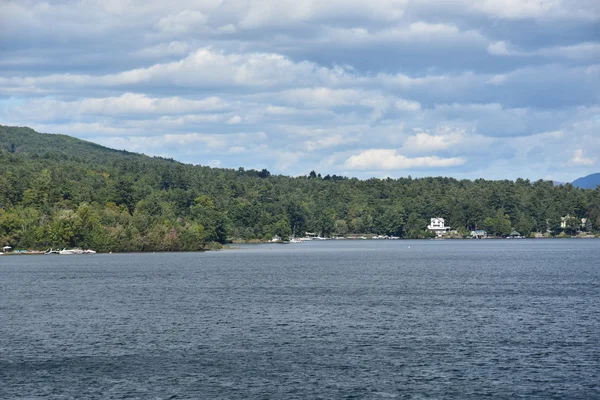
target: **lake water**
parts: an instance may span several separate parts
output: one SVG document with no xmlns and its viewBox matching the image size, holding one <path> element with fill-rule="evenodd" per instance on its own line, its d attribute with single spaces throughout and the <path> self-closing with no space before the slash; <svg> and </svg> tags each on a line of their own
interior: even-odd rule
<svg viewBox="0 0 600 400">
<path fill-rule="evenodd" d="M 600 240 L 502 240 L 498 241 L 333 241 L 283 245 L 258 245 L 217 252 L 164 254 L 101 254 L 90 256 L 0 256 L 0 398 L 270 398 L 285 399 L 474 398 L 600 398 Z"/>
</svg>

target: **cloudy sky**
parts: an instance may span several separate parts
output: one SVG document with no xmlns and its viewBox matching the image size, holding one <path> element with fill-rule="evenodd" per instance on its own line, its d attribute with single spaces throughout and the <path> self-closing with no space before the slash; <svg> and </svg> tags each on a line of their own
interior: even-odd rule
<svg viewBox="0 0 600 400">
<path fill-rule="evenodd" d="M 518 177 L 567 181 L 600 170 L 600 5 L 597 0 L 179 0 L 160 1 L 136 0 L 0 0 L 0 124 L 30 126 L 41 132 L 63 133 L 115 148 L 170 157 L 189 163 L 225 167 L 266 168 L 276 174 L 303 175 L 314 169 L 321 173 L 362 177 L 447 176 L 466 178 L 513 179 Z"/>
</svg>

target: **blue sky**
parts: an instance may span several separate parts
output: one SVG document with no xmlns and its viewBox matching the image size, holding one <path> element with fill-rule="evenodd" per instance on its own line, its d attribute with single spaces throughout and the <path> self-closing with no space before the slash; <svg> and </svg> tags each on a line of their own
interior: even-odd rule
<svg viewBox="0 0 600 400">
<path fill-rule="evenodd" d="M 304 175 L 311 171 L 360 177 L 449 176 L 459 178 L 571 180 L 600 170 L 600 7 L 597 0 L 381 0 L 374 2 L 347 0 L 259 0 L 153 1 L 127 0 L 0 1 L 0 124 L 30 126 L 42 132 L 67 134 L 115 148 L 174 158 L 183 162 L 231 168 L 266 168 L 275 174 Z"/>
</svg>

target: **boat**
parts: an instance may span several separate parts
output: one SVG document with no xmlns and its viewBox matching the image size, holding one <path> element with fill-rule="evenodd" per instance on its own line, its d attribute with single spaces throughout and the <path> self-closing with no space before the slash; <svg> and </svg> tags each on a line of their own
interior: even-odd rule
<svg viewBox="0 0 600 400">
<path fill-rule="evenodd" d="M 57 250 L 53 250 L 51 247 L 50 249 L 45 251 L 44 254 L 49 255 L 54 255 L 59 254 L 59 251 Z"/>
<path fill-rule="evenodd" d="M 67 250 L 65 247 L 63 250 L 59 251 L 59 254 L 62 255 L 71 255 L 76 254 L 72 251 L 74 250 Z"/>
<path fill-rule="evenodd" d="M 83 254 L 96 254 L 96 251 L 89 249 L 85 250 L 84 249 Z"/>
</svg>

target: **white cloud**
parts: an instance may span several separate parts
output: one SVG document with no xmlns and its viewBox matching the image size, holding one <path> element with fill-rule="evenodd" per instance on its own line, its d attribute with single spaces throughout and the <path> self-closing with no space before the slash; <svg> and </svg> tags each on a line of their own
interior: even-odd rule
<svg viewBox="0 0 600 400">
<path fill-rule="evenodd" d="M 208 19 L 207 16 L 200 12 L 188 10 L 184 10 L 177 13 L 173 13 L 163 18 L 157 23 L 157 27 L 164 32 L 178 34 L 184 33 L 190 30 L 198 29 L 204 27 Z"/>
<path fill-rule="evenodd" d="M 0 121 L 5 124 L 30 125 L 40 130 L 103 140 L 118 147 L 165 155 L 191 162 L 219 160 L 224 167 L 253 166 L 308 170 L 319 167 L 322 173 L 340 173 L 355 164 L 357 176 L 367 176 L 380 163 L 387 167 L 376 171 L 379 177 L 392 167 L 445 169 L 447 164 L 470 163 L 452 171 L 457 175 L 497 177 L 519 173 L 546 176 L 562 167 L 555 157 L 580 170 L 594 168 L 600 144 L 597 134 L 600 43 L 593 33 L 600 11 L 596 0 L 387 0 L 368 2 L 360 0 L 305 1 L 281 0 L 171 0 L 167 2 L 132 0 L 0 1 Z M 268 141 L 251 135 L 252 131 L 266 132 Z M 231 132 L 244 125 L 246 136 Z"/>
<path fill-rule="evenodd" d="M 278 26 L 293 25 L 308 21 L 318 21 L 348 18 L 348 19 L 357 18 L 380 21 L 395 21 L 401 19 L 404 13 L 404 8 L 407 3 L 407 0 L 382 0 L 375 2 L 366 2 L 359 0 L 330 0 L 326 2 L 315 0 L 298 1 L 292 0 L 264 0 L 247 2 L 240 11 L 241 19 L 238 24 L 245 29 L 265 28 L 271 26 Z"/>
<path fill-rule="evenodd" d="M 316 140 L 307 141 L 305 145 L 306 150 L 310 151 L 321 150 L 347 144 L 353 143 L 358 141 L 358 138 L 350 136 L 338 135 L 334 135 L 328 137 L 320 138 Z"/>
<path fill-rule="evenodd" d="M 452 43 L 453 47 L 462 44 L 478 46 L 485 44 L 485 38 L 476 30 L 461 31 L 456 25 L 439 23 L 430 23 L 422 21 L 418 21 L 408 24 L 397 24 L 393 26 L 382 28 L 378 26 L 372 28 L 360 27 L 338 27 L 328 28 L 323 42 L 338 46 L 342 45 L 346 47 L 359 47 L 374 46 L 379 44 L 396 46 L 400 45 L 407 46 L 413 46 L 417 43 L 424 44 L 424 43 L 445 44 Z"/>
<path fill-rule="evenodd" d="M 600 43 L 594 42 L 585 42 L 572 45 L 564 46 L 558 46 L 540 49 L 534 52 L 535 55 L 540 55 L 550 57 L 563 57 L 571 59 L 585 59 L 596 60 L 600 59 Z"/>
<path fill-rule="evenodd" d="M 520 50 L 511 44 L 505 41 L 499 41 L 488 44 L 487 50 L 489 54 L 499 56 L 509 56 L 536 57 L 540 56 L 545 57 L 574 59 L 576 60 L 589 59 L 591 60 L 600 58 L 600 43 L 592 42 L 585 42 L 572 45 L 548 47 L 527 51 Z"/>
<path fill-rule="evenodd" d="M 422 110 L 421 109 L 421 105 L 419 102 L 407 100 L 405 99 L 400 99 L 395 102 L 395 105 L 398 110 L 405 111 L 410 111 L 414 112 Z"/>
<path fill-rule="evenodd" d="M 459 157 L 451 158 L 443 158 L 435 156 L 410 158 L 400 154 L 396 150 L 390 149 L 369 149 L 361 152 L 348 158 L 343 166 L 352 170 L 398 170 L 418 168 L 450 167 L 464 164 L 465 160 Z"/>
<path fill-rule="evenodd" d="M 327 68 L 308 61 L 295 62 L 283 55 L 272 53 L 228 53 L 203 47 L 177 62 L 158 63 L 149 67 L 133 69 L 118 73 L 99 76 L 67 74 L 58 74 L 36 77 L 23 77 L 0 78 L 0 86 L 13 87 L 23 90 L 39 90 L 45 87 L 55 88 L 59 85 L 64 88 L 75 87 L 118 87 L 134 85 L 161 85 L 173 88 L 203 88 L 236 86 L 268 88 L 280 85 L 296 86 L 300 85 L 311 86 L 318 84 L 333 84 L 348 77 L 348 72 L 342 68 Z"/>
<path fill-rule="evenodd" d="M 497 41 L 499 42 L 495 42 L 488 45 L 487 50 L 490 54 L 494 55 L 507 56 L 513 54 L 508 48 L 507 42 L 503 41 Z"/>
<path fill-rule="evenodd" d="M 569 165 L 574 166 L 591 166 L 595 164 L 597 159 L 593 158 L 586 157 L 585 158 L 583 149 L 577 149 L 574 153 L 572 158 L 570 159 L 569 164 Z"/>
<path fill-rule="evenodd" d="M 179 41 L 172 41 L 168 43 L 162 43 L 149 47 L 143 48 L 134 52 L 133 55 L 138 57 L 151 58 L 156 58 L 170 56 L 183 56 L 187 54 L 190 49 L 190 45 L 187 43 Z"/>
<path fill-rule="evenodd" d="M 414 152 L 437 151 L 447 149 L 460 142 L 463 138 L 462 133 L 453 133 L 446 135 L 432 135 L 425 133 L 420 133 L 409 137 L 405 142 L 403 148 Z"/>
<path fill-rule="evenodd" d="M 95 116 L 126 117 L 138 117 L 143 116 L 152 117 L 221 111 L 226 109 L 229 105 L 219 97 L 210 97 L 198 100 L 192 100 L 179 97 L 152 98 L 142 94 L 132 93 L 125 93 L 117 97 L 95 98 L 88 98 L 72 101 L 63 101 L 50 98 L 34 99 L 12 109 L 11 115 L 39 121 L 69 118 L 73 119 L 88 118 Z"/>
<path fill-rule="evenodd" d="M 186 150 L 190 149 L 199 154 L 224 154 L 230 152 L 233 148 L 233 153 L 238 152 L 241 147 L 258 146 L 266 141 L 267 135 L 263 132 L 251 133 L 214 134 L 198 133 L 168 134 L 152 136 L 101 138 L 96 141 L 111 147 L 149 154 L 155 154 L 179 148 Z"/>
<path fill-rule="evenodd" d="M 302 104 L 311 107 L 334 107 L 354 104 L 365 98 L 368 94 L 354 89 L 333 89 L 325 87 L 318 87 L 314 88 L 306 88 L 292 89 L 281 92 L 281 98 L 285 101 L 292 104 Z"/>
<path fill-rule="evenodd" d="M 227 121 L 227 124 L 233 125 L 234 124 L 240 124 L 242 122 L 242 118 L 238 115 L 236 115 L 232 117 Z"/>
<path fill-rule="evenodd" d="M 532 18 L 537 19 L 560 18 L 584 18 L 588 19 L 598 15 L 598 11 L 594 9 L 593 2 L 579 2 L 582 4 L 573 4 L 574 2 L 567 0 L 479 0 L 471 3 L 471 8 L 497 18 L 514 19 L 519 19 Z"/>
</svg>

